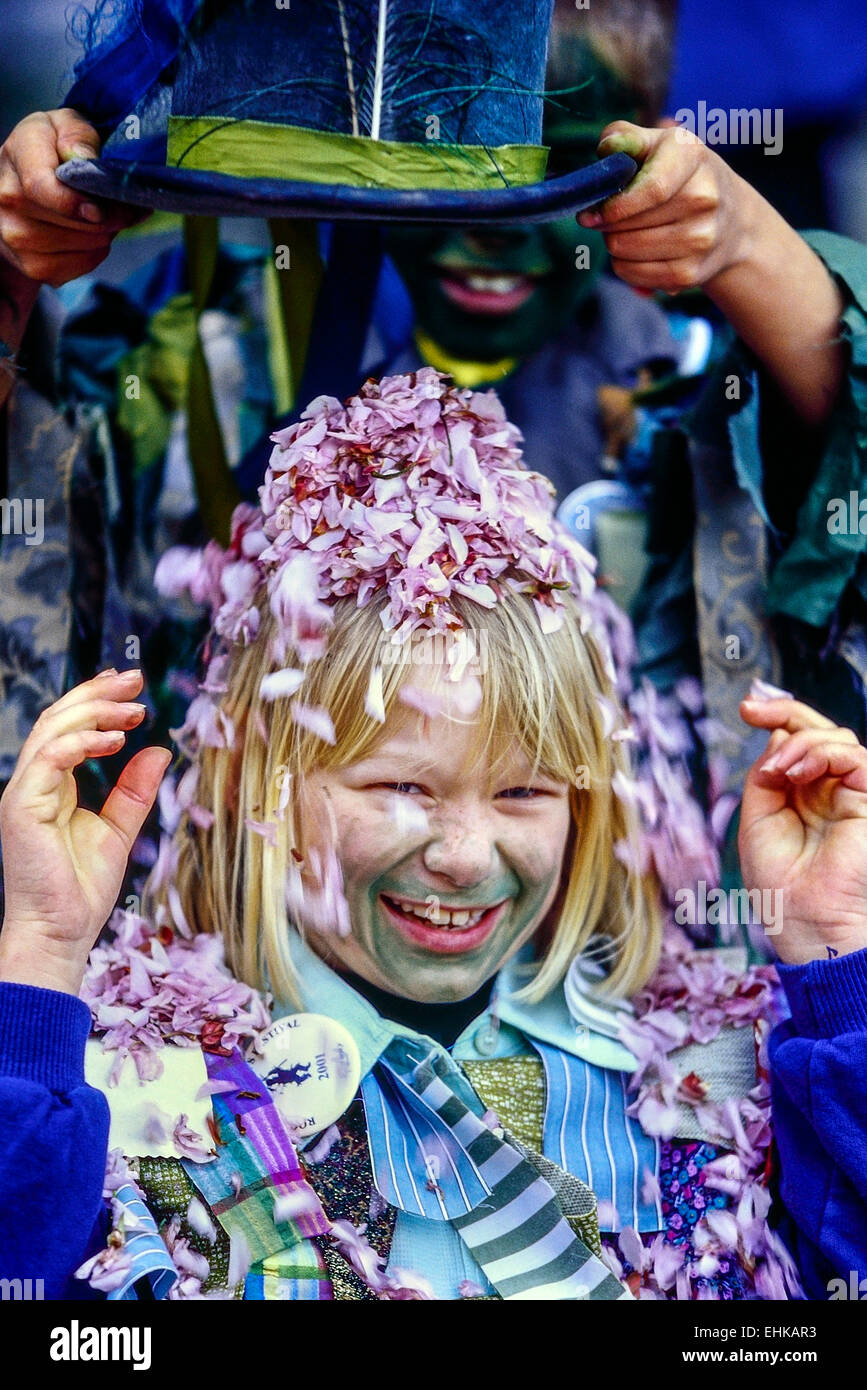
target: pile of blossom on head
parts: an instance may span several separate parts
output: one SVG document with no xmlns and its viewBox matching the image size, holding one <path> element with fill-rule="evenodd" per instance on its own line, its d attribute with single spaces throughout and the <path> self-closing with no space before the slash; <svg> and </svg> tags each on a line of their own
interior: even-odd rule
<svg viewBox="0 0 867 1390">
<path fill-rule="evenodd" d="M 257 507 L 238 507 L 229 549 L 175 550 L 163 558 L 156 575 L 159 589 L 209 604 L 212 616 L 206 674 L 176 740 L 191 764 L 162 804 L 173 839 L 164 841 L 147 890 L 157 926 L 171 921 L 180 932 L 218 931 L 234 973 L 257 985 L 266 980 L 286 1000 L 295 997 L 286 944 L 289 923 L 346 934 L 351 929 L 341 887 L 339 856 L 327 835 L 312 836 L 304 808 L 304 781 L 314 768 L 350 764 L 371 753 L 388 721 L 409 707 L 437 717 L 437 689 L 415 685 L 414 640 L 433 633 L 442 644 L 442 680 L 459 681 L 464 715 L 477 717 L 480 756 L 494 763 L 518 740 L 534 767 L 572 786 L 573 825 L 556 925 L 529 993 L 539 997 L 556 983 L 591 936 L 602 930 L 618 947 L 609 987 L 628 994 L 643 983 L 657 960 L 659 935 L 648 849 L 639 836 L 639 811 L 654 798 L 630 776 L 625 743 L 632 736 L 618 710 L 608 631 L 611 607 L 595 587 L 592 558 L 554 519 L 551 485 L 523 465 L 519 431 L 507 421 L 497 395 L 458 389 L 444 375 L 427 370 L 368 382 L 345 405 L 330 397 L 316 398 L 296 425 L 278 433 Z"/>
</svg>

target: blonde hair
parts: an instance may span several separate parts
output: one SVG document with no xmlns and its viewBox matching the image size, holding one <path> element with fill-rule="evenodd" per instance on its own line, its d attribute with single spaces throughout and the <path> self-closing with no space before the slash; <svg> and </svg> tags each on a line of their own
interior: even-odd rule
<svg viewBox="0 0 867 1390">
<path fill-rule="evenodd" d="M 368 756 L 383 737 L 385 727 L 364 711 L 369 678 L 383 651 L 382 598 L 358 610 L 353 600 L 338 601 L 327 654 L 309 664 L 299 696 L 308 706 L 324 706 L 332 718 L 337 741 L 332 747 L 291 719 L 289 700 L 263 701 L 259 685 L 269 670 L 274 621 L 266 608 L 257 640 L 233 653 L 221 708 L 236 727 L 235 749 L 205 747 L 200 751 L 196 801 L 214 814 L 213 825 L 205 830 L 184 813 L 176 831 L 177 870 L 171 879 L 183 913 L 194 930 L 222 935 L 228 964 L 237 976 L 297 1006 L 299 997 L 288 949 L 290 927 L 285 890 L 288 871 L 303 857 L 303 788 L 311 770 L 346 765 Z M 529 597 L 513 593 L 488 610 L 456 596 L 449 601 L 485 658 L 478 722 L 478 756 L 490 759 L 492 771 L 518 739 L 534 769 L 571 785 L 572 830 L 566 852 L 555 923 L 532 980 L 521 992 L 527 1000 L 539 1000 L 561 981 L 573 959 L 597 933 L 612 939 L 614 965 L 602 989 L 611 995 L 631 995 L 644 984 L 657 962 L 662 929 L 655 884 L 626 866 L 635 861 L 638 829 L 632 811 L 612 790 L 616 772 L 628 773 L 626 744 L 606 738 L 598 697 L 615 698 L 594 640 L 581 632 L 579 612 L 569 598 L 564 625 L 554 634 L 543 634 Z M 385 715 L 402 710 L 397 694 L 412 672 L 410 644 L 404 644 L 382 668 Z M 274 845 L 245 822 L 277 820 L 288 777 L 289 802 Z M 146 890 L 145 913 L 168 914 L 167 884 L 153 898 Z"/>
</svg>

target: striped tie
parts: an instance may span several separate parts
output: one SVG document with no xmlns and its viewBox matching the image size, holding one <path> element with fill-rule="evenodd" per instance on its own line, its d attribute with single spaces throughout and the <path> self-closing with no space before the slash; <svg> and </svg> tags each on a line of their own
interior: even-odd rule
<svg viewBox="0 0 867 1390">
<path fill-rule="evenodd" d="M 423 1214 L 449 1220 L 502 1299 L 555 1300 L 605 1300 L 631 1298 L 631 1294 L 575 1234 L 561 1211 L 551 1185 L 518 1150 L 484 1122 L 484 1108 L 466 1078 L 446 1052 L 427 1041 L 397 1038 L 389 1045 L 376 1068 L 377 1078 L 367 1077 L 364 1088 L 366 1113 L 374 1128 L 383 1123 L 392 1149 L 402 1148 L 413 1192 Z M 377 1165 L 375 1184 L 385 1199 L 406 1209 L 407 1204 L 397 1189 L 396 1163 Z"/>
</svg>

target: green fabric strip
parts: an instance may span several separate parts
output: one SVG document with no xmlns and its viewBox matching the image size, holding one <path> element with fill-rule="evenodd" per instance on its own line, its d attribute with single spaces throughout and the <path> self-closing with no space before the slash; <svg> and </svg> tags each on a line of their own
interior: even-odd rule
<svg viewBox="0 0 867 1390">
<path fill-rule="evenodd" d="M 199 116 L 169 116 L 167 140 L 167 165 L 250 178 L 265 178 L 391 189 L 483 189 L 528 185 L 544 179 L 548 150 L 544 146 L 507 145 L 493 148 L 442 143 L 434 139 L 425 143 L 383 141 L 255 120 L 229 120 Z"/>
<path fill-rule="evenodd" d="M 174 413 L 184 406 L 187 398 L 189 367 L 194 345 L 196 326 L 191 294 L 183 293 L 172 297 L 149 319 L 146 340 L 130 350 L 118 362 L 116 373 L 117 391 L 115 409 L 116 424 L 128 439 L 132 455 L 134 471 L 138 476 L 157 463 L 168 447 Z"/>
<path fill-rule="evenodd" d="M 216 267 L 218 248 L 218 223 L 215 218 L 184 216 L 184 239 L 197 329 L 189 369 L 187 407 L 187 444 L 203 525 L 207 535 L 226 547 L 230 538 L 232 512 L 240 499 L 228 462 L 213 396 L 207 362 L 198 330 L 198 321 L 207 304 Z"/>
<path fill-rule="evenodd" d="M 317 224 L 308 220 L 280 218 L 267 221 L 274 253 L 273 264 L 282 333 L 282 347 L 272 357 L 274 397 L 279 415 L 288 412 L 296 400 L 304 369 L 316 302 L 323 275 L 323 267 L 318 246 Z M 285 380 L 278 376 L 282 366 L 285 373 Z"/>
</svg>

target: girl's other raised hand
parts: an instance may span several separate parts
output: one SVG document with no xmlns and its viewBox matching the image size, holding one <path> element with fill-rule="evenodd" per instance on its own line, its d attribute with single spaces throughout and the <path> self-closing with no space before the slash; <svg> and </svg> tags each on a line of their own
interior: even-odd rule
<svg viewBox="0 0 867 1390">
<path fill-rule="evenodd" d="M 153 804 L 161 780 L 171 760 L 170 750 L 152 745 L 131 757 L 98 815 L 79 806 L 74 769 L 88 759 L 108 756 L 122 749 L 126 733 L 140 724 L 146 708 L 134 700 L 144 685 L 140 670 L 104 672 L 71 690 L 42 713 L 22 748 L 14 771 L 0 802 L 0 838 L 5 890 L 5 917 L 0 939 L 0 980 L 79 993 L 88 954 L 118 898 L 131 849 Z"/>
<path fill-rule="evenodd" d="M 867 752 L 852 731 L 840 727 L 810 707 L 789 697 L 765 700 L 747 699 L 740 706 L 741 717 L 750 725 L 770 731 L 768 746 L 747 774 L 742 803 L 738 844 L 745 887 L 781 891 L 782 929 L 772 938 L 776 951 L 786 964 L 845 954 L 867 947 Z"/>
</svg>

